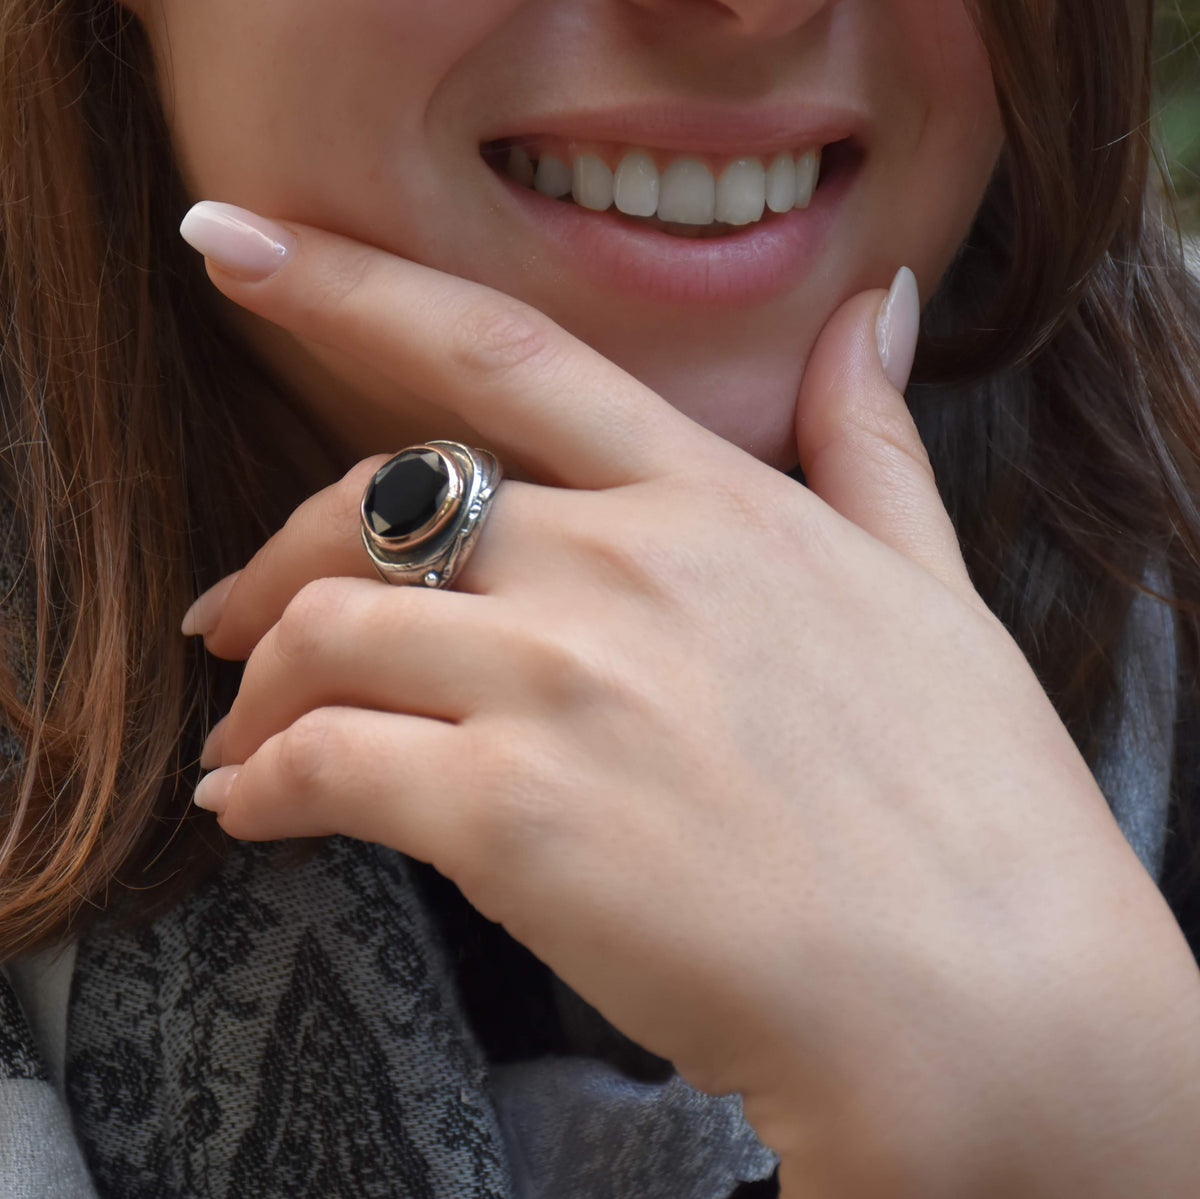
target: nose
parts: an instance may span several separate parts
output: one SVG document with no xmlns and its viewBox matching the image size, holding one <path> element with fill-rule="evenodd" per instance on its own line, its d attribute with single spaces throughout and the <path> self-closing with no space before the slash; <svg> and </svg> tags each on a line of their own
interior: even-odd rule
<svg viewBox="0 0 1200 1199">
<path fill-rule="evenodd" d="M 632 6 L 666 17 L 672 15 L 681 18 L 689 15 L 693 21 L 700 15 L 711 19 L 736 22 L 743 34 L 772 37 L 786 34 L 809 21 L 822 10 L 830 6 L 836 0 L 627 0 Z"/>
</svg>

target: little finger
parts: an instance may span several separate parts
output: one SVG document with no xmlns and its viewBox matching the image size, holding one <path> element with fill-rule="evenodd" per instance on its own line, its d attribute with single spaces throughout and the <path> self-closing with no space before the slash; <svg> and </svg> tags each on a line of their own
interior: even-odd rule
<svg viewBox="0 0 1200 1199">
<path fill-rule="evenodd" d="M 444 860 L 456 836 L 458 797 L 463 793 L 463 735 L 459 726 L 415 716 L 329 706 L 309 712 L 268 740 L 241 765 L 223 768 L 203 777 L 194 794 L 195 805 L 216 812 L 225 831 L 237 839 L 256 841 L 340 834 L 387 845 L 436 866 Z"/>
</svg>

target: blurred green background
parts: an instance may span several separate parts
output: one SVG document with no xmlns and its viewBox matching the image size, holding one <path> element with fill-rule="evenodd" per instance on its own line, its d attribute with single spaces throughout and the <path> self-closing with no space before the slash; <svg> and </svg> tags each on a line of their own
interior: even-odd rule
<svg viewBox="0 0 1200 1199">
<path fill-rule="evenodd" d="M 1155 107 L 1157 121 L 1178 202 L 1182 225 L 1191 232 L 1200 234 L 1200 0 L 1160 0 L 1158 7 L 1158 24 L 1156 54 L 1158 95 Z"/>
</svg>

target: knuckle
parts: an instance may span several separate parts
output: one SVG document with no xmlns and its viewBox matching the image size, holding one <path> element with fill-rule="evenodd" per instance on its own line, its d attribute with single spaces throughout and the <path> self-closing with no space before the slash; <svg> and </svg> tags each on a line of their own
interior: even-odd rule
<svg viewBox="0 0 1200 1199">
<path fill-rule="evenodd" d="M 674 538 L 658 533 L 630 528 L 617 538 L 604 534 L 590 537 L 587 552 L 602 575 L 620 588 L 655 604 L 674 603 L 690 594 L 690 589 L 703 582 L 710 574 L 709 555 L 686 538 Z"/>
<path fill-rule="evenodd" d="M 320 652 L 330 630 L 343 620 L 351 592 L 336 578 L 323 578 L 310 581 L 300 588 L 281 614 L 275 633 L 275 649 L 278 656 L 286 662 L 303 665 L 312 661 Z"/>
<path fill-rule="evenodd" d="M 557 788 L 547 749 L 528 736 L 521 736 L 513 730 L 496 730 L 490 735 L 482 738 L 476 749 L 470 823 L 479 850 L 471 855 L 473 860 L 503 858 L 510 866 L 515 858 L 524 858 L 532 846 L 544 844 L 560 823 L 560 815 L 553 800 Z"/>
<path fill-rule="evenodd" d="M 663 671 L 656 667 L 672 662 L 674 637 L 692 616 L 674 604 L 668 610 L 673 637 L 659 637 L 660 621 L 652 616 L 647 626 L 624 624 L 620 632 L 598 635 L 593 623 L 584 616 L 549 633 L 531 633 L 522 647 L 518 666 L 522 685 L 533 698 L 529 716 L 539 720 L 579 720 L 594 728 L 622 726 L 630 722 L 637 726 L 656 720 L 663 687 Z M 561 785 L 566 772 L 545 748 L 521 764 L 528 777 L 532 771 L 540 783 Z M 676 678 L 674 669 L 665 670 L 667 677 Z"/>
<path fill-rule="evenodd" d="M 545 361 L 551 353 L 554 326 L 546 317 L 527 305 L 514 301 L 498 304 L 490 301 L 475 302 L 454 324 L 455 332 L 450 351 L 451 361 L 459 372 L 482 382 L 502 381 L 515 371 L 526 369 L 536 361 Z"/>
<path fill-rule="evenodd" d="M 278 736 L 276 752 L 276 767 L 280 782 L 289 795 L 305 796 L 322 790 L 323 781 L 336 773 L 335 763 L 339 753 L 340 728 L 327 710 L 317 709 L 303 714 Z"/>
<path fill-rule="evenodd" d="M 599 702 L 603 690 L 605 673 L 601 659 L 586 641 L 568 634 L 549 635 L 540 630 L 524 635 L 516 650 L 524 678 L 541 706 L 556 712 L 589 707 Z"/>
</svg>

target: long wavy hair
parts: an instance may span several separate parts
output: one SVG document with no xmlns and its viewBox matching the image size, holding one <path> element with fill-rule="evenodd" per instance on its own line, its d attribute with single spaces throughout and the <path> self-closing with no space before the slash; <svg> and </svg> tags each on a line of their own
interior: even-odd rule
<svg viewBox="0 0 1200 1199">
<path fill-rule="evenodd" d="M 223 320 L 198 260 L 175 231 L 189 201 L 174 165 L 147 40 L 139 24 L 115 0 L 9 0 L 0 9 L 0 485 L 8 541 L 0 550 L 4 651 L 0 680 L 5 765 L 0 776 L 0 960 L 77 931 L 118 892 L 141 891 L 136 908 L 147 914 L 176 899 L 222 856 L 223 834 L 188 813 L 201 733 L 237 688 L 237 669 L 213 662 L 178 633 L 179 617 L 197 592 L 243 563 L 304 495 L 334 475 L 301 477 L 270 435 L 280 418 L 304 426 L 303 411 L 241 345 Z M 1082 752 L 1093 763 L 1115 719 L 1117 646 L 1132 598 L 1156 563 L 1178 615 L 1182 707 L 1173 785 L 1179 825 L 1195 840 L 1197 679 L 1200 662 L 1200 304 L 1163 208 L 1150 133 L 1152 0 L 977 0 L 1007 133 L 1007 146 L 972 233 L 929 308 L 911 399 L 977 588 L 1016 637 Z"/>
</svg>

